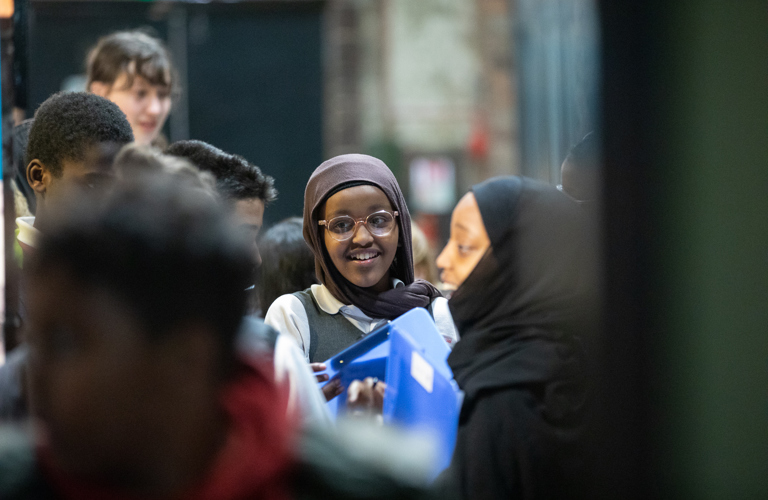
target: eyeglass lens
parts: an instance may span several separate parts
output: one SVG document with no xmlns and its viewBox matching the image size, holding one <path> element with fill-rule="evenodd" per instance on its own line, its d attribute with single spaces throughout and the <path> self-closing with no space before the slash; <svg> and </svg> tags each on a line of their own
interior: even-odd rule
<svg viewBox="0 0 768 500">
<path fill-rule="evenodd" d="M 376 236 L 386 236 L 394 227 L 394 219 L 393 215 L 385 211 L 372 213 L 362 222 L 370 233 Z M 336 240 L 345 240 L 350 238 L 354 233 L 357 222 L 355 219 L 349 216 L 342 216 L 332 219 L 328 224 L 328 229 Z"/>
</svg>

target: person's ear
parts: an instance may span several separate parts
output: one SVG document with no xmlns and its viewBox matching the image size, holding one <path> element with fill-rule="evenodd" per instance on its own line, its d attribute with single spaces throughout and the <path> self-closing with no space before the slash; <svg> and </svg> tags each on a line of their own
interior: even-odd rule
<svg viewBox="0 0 768 500">
<path fill-rule="evenodd" d="M 107 83 L 97 81 L 93 81 L 90 85 L 88 90 L 92 93 L 99 96 L 103 97 L 107 97 L 111 89 L 111 85 L 105 84 Z"/>
<path fill-rule="evenodd" d="M 36 194 L 43 195 L 46 193 L 48 185 L 50 182 L 51 175 L 49 170 L 39 159 L 33 159 L 27 167 L 26 172 L 27 181 Z"/>
</svg>

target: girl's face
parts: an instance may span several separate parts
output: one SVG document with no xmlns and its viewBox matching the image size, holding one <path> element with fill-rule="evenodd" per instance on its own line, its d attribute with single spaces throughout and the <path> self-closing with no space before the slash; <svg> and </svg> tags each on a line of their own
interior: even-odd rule
<svg viewBox="0 0 768 500">
<path fill-rule="evenodd" d="M 399 244 L 399 224 L 396 216 L 391 231 L 384 235 L 379 236 L 372 234 L 366 225 L 359 222 L 365 220 L 370 215 L 383 210 L 391 214 L 395 212 L 384 192 L 377 187 L 369 185 L 360 185 L 341 190 L 329 197 L 320 210 L 319 217 L 328 222 L 340 216 L 348 216 L 358 221 L 355 225 L 350 238 L 339 242 L 327 227 L 323 228 L 325 246 L 333 264 L 343 277 L 355 285 L 364 288 L 370 288 L 376 292 L 382 292 L 391 288 L 390 277 L 390 267 L 394 259 Z M 369 224 L 380 222 L 381 216 L 369 218 Z"/>
<path fill-rule="evenodd" d="M 92 82 L 91 91 L 114 102 L 125 114 L 132 128 L 136 143 L 142 145 L 150 145 L 159 134 L 169 114 L 171 107 L 170 89 L 164 86 L 154 85 L 138 74 L 133 79 L 132 85 L 128 88 L 129 75 L 124 72 L 119 75 L 115 82 L 111 86 L 101 82 Z"/>
<path fill-rule="evenodd" d="M 450 229 L 450 239 L 437 259 L 437 265 L 441 270 L 441 279 L 446 286 L 453 289 L 458 288 L 476 267 L 491 244 L 485 228 L 480 211 L 473 193 L 469 192 L 461 199 L 453 211 Z"/>
</svg>

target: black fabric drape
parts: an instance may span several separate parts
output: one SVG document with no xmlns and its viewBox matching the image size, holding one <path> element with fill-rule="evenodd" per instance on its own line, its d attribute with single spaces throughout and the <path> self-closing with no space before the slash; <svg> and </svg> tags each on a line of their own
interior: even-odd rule
<svg viewBox="0 0 768 500">
<path fill-rule="evenodd" d="M 472 188 L 492 247 L 448 302 L 461 337 L 448 359 L 457 381 L 466 394 L 461 416 L 458 443 L 451 470 L 466 498 L 543 498 L 558 497 L 563 490 L 578 481 L 581 472 L 579 446 L 582 440 L 586 395 L 584 338 L 591 334 L 595 272 L 590 227 L 578 205 L 551 186 L 520 177 L 494 178 Z"/>
</svg>

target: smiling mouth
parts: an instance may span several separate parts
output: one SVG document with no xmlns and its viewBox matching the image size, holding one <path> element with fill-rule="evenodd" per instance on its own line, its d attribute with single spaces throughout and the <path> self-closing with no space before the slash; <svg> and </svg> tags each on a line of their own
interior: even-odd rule
<svg viewBox="0 0 768 500">
<path fill-rule="evenodd" d="M 455 290 L 457 287 L 452 282 L 448 280 L 444 273 L 440 273 L 440 281 L 442 282 L 443 286 L 446 290 Z"/>
<path fill-rule="evenodd" d="M 367 251 L 365 252 L 359 252 L 352 254 L 347 257 L 350 260 L 354 262 L 365 263 L 369 263 L 381 255 L 379 252 L 371 251 Z"/>
</svg>

